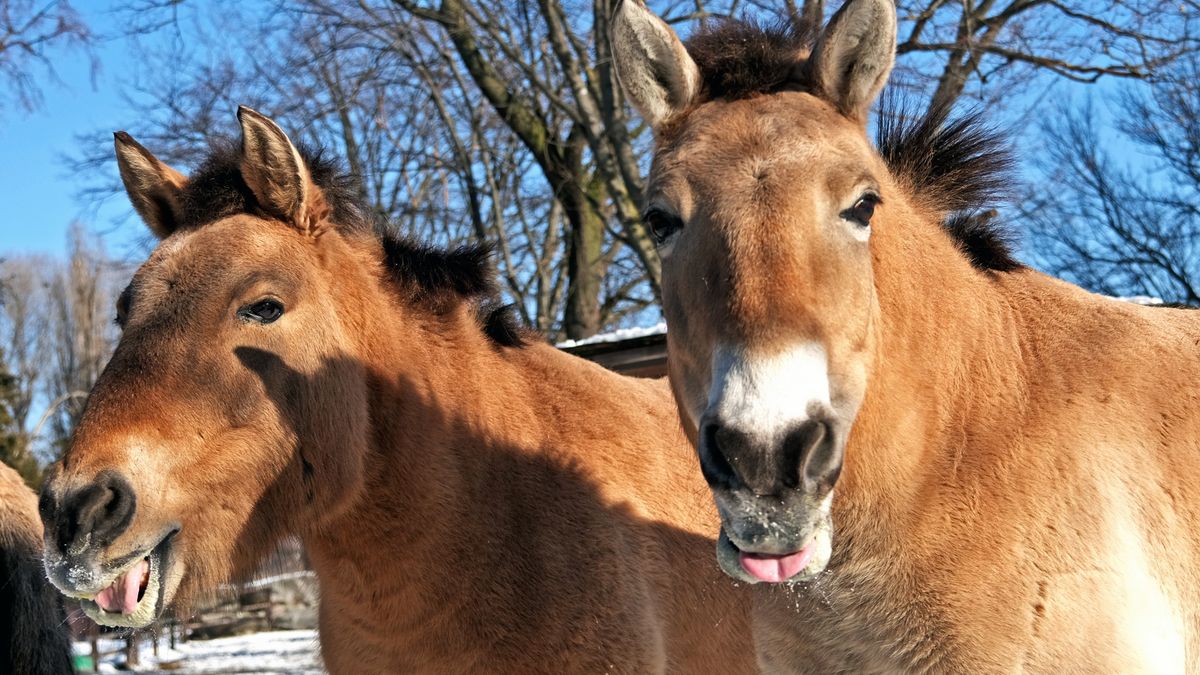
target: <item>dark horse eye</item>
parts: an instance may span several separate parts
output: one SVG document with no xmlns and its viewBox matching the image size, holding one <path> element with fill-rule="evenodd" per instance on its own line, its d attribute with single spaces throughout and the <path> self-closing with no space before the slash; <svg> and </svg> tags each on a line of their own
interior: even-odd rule
<svg viewBox="0 0 1200 675">
<path fill-rule="evenodd" d="M 284 310 L 283 306 L 279 301 L 272 299 L 263 299 L 246 306 L 238 310 L 237 315 L 244 320 L 253 321 L 263 324 L 269 324 L 274 322 L 283 314 Z"/>
<path fill-rule="evenodd" d="M 842 217 L 865 227 L 870 225 L 870 221 L 874 213 L 875 208 L 881 201 L 877 195 L 871 193 L 867 193 L 860 197 L 851 208 L 842 213 Z"/>
<path fill-rule="evenodd" d="M 125 324 L 131 302 L 131 291 L 129 286 L 126 287 L 119 296 L 116 305 L 116 316 L 115 321 L 117 325 L 123 328 Z"/>
<path fill-rule="evenodd" d="M 658 208 L 652 208 L 642 215 L 642 219 L 656 245 L 662 245 L 670 236 L 683 228 L 683 221 L 679 216 Z"/>
</svg>

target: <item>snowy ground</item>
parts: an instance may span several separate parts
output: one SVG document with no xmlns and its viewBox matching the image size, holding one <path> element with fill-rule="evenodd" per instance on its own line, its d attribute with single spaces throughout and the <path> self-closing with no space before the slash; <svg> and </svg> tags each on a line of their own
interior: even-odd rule
<svg viewBox="0 0 1200 675">
<path fill-rule="evenodd" d="M 210 640 L 197 640 L 179 643 L 174 651 L 167 648 L 165 638 L 160 644 L 159 656 L 154 658 L 149 640 L 141 646 L 141 664 L 135 671 L 147 673 L 216 673 L 276 675 L 319 675 L 325 672 L 320 662 L 316 632 L 311 630 L 269 632 Z M 102 658 L 100 672 L 109 673 L 120 672 L 117 665 L 124 661 L 122 640 L 101 640 Z M 90 653 L 90 647 L 80 642 L 76 647 L 82 653 Z"/>
</svg>

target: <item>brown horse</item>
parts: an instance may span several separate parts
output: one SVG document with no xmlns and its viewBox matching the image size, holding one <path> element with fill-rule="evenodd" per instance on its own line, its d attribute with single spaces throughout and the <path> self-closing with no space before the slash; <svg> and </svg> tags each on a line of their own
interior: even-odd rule
<svg viewBox="0 0 1200 675">
<path fill-rule="evenodd" d="M 877 150 L 865 134 L 868 113 L 894 62 L 896 17 L 890 0 L 849 0 L 822 32 L 725 22 L 703 27 L 685 44 L 641 3 L 627 0 L 618 7 L 610 36 L 624 89 L 656 133 L 645 216 L 661 247 L 671 380 L 682 419 L 696 448 L 723 521 L 717 557 L 728 574 L 750 582 L 791 582 L 759 607 L 759 646 L 774 663 L 817 672 L 1179 672 L 1200 670 L 1200 422 L 1200 315 L 1182 310 L 1146 308 L 1100 297 L 1017 264 L 978 210 L 995 191 L 1006 157 L 973 119 L 947 120 L 945 110 L 888 127 Z"/>
<path fill-rule="evenodd" d="M 251 572 L 268 547 L 287 533 L 301 536 L 320 581 L 320 644 L 327 667 L 339 673 L 464 672 L 550 673 L 753 672 L 748 603 L 711 561 L 711 534 L 719 522 L 677 422 L 667 383 L 624 378 L 542 344 L 530 344 L 494 304 L 485 250 L 420 247 L 379 230 L 328 161 L 297 150 L 274 122 L 243 107 L 241 147 L 218 148 L 190 179 L 165 166 L 123 132 L 115 138 L 120 171 L 133 205 L 161 241 L 118 301 L 117 315 L 124 334 L 93 391 L 73 443 L 43 493 L 47 571 L 52 581 L 102 624 L 144 627 L 171 605 L 187 606 L 208 589 Z"/>
<path fill-rule="evenodd" d="M 70 644 L 59 596 L 46 580 L 42 568 L 41 548 L 42 530 L 38 516 L 37 497 L 25 484 L 19 474 L 8 466 L 0 464 L 0 672 L 27 675 L 55 675 L 73 672 Z"/>
</svg>

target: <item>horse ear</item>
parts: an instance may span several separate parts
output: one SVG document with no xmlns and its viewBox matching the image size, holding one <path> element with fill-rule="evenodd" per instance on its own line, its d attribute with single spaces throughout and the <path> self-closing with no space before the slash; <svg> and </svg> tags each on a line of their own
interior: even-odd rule
<svg viewBox="0 0 1200 675">
<path fill-rule="evenodd" d="M 114 146 L 120 175 L 132 205 L 154 235 L 160 239 L 167 237 L 177 228 L 179 211 L 179 196 L 187 181 L 185 176 L 160 161 L 126 132 L 121 131 L 114 133 Z"/>
<path fill-rule="evenodd" d="M 808 62 L 808 67 L 821 94 L 837 106 L 842 113 L 865 123 L 870 107 L 884 86 L 894 64 L 896 44 L 896 11 L 892 0 L 847 0 L 834 16 L 819 38 Z"/>
<path fill-rule="evenodd" d="M 699 70 L 674 31 L 644 6 L 641 0 L 619 0 L 609 26 L 609 39 L 618 78 L 624 91 L 634 106 L 652 128 L 656 129 L 668 119 L 688 106 L 698 93 L 700 82 Z"/>
<path fill-rule="evenodd" d="M 313 184 L 307 167 L 301 155 L 281 128 L 265 116 L 245 106 L 239 106 L 237 114 L 243 134 L 241 175 L 263 209 L 295 226 L 303 232 L 312 234 L 328 214 L 320 190 Z"/>
</svg>

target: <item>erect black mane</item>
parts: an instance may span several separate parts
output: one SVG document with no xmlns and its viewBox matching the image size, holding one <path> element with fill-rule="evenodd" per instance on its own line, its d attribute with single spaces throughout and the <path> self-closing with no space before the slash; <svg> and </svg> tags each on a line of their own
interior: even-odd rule
<svg viewBox="0 0 1200 675">
<path fill-rule="evenodd" d="M 976 268 L 991 271 L 1009 271 L 1023 267 L 1012 255 L 1011 236 L 991 207 L 1007 192 L 1014 160 L 1000 135 L 986 126 L 979 111 L 950 119 L 950 105 L 935 106 L 923 114 L 907 114 L 894 96 L 886 96 L 878 116 L 877 145 L 892 172 L 907 183 L 917 197 L 947 215 L 941 224 Z M 814 90 L 805 62 L 818 34 L 818 26 L 785 22 L 769 25 L 731 19 L 708 20 L 684 43 L 699 69 L 703 83 L 702 98 L 736 100 L 787 90 Z"/>
<path fill-rule="evenodd" d="M 482 330 L 492 341 L 501 346 L 515 347 L 524 345 L 528 334 L 522 327 L 512 305 L 502 304 L 491 266 L 492 248 L 486 244 L 471 244 L 449 249 L 420 244 L 390 232 L 380 234 L 387 268 L 396 283 L 408 291 L 414 301 L 438 303 L 447 293 L 477 301 L 477 314 Z"/>
<path fill-rule="evenodd" d="M 502 304 L 491 264 L 491 248 L 486 245 L 472 245 L 449 249 L 419 244 L 401 236 L 366 204 L 362 203 L 357 179 L 343 172 L 339 163 L 322 152 L 300 145 L 298 149 L 314 182 L 322 191 L 331 211 L 330 220 L 342 234 L 376 237 L 382 245 L 386 266 L 393 281 L 412 301 L 440 306 L 450 297 L 476 303 L 481 329 L 499 346 L 518 346 L 524 344 L 526 335 L 511 307 Z M 189 179 L 181 195 L 177 226 L 181 229 L 194 229 L 237 214 L 265 215 L 241 175 L 242 152 L 240 145 L 228 139 L 220 139 L 213 144 L 211 152 Z"/>
<path fill-rule="evenodd" d="M 187 181 L 181 196 L 177 224 L 178 229 L 193 229 L 240 213 L 266 215 L 241 176 L 242 151 L 240 144 L 232 139 L 218 138 L 212 142 L 209 154 Z M 357 180 L 341 171 L 340 164 L 320 150 L 301 145 L 298 149 L 315 184 L 320 187 L 332 211 L 331 219 L 342 232 L 370 232 L 382 227 L 371 210 L 360 203 Z"/>
<path fill-rule="evenodd" d="M 797 67 L 801 57 L 806 58 L 814 43 L 819 26 L 783 21 L 771 24 L 762 24 L 749 20 L 721 18 L 704 22 L 685 42 L 686 49 L 700 70 L 704 96 L 708 98 L 734 100 L 780 91 L 786 87 L 803 88 L 808 86 L 806 70 Z"/>
<path fill-rule="evenodd" d="M 977 269 L 1000 272 L 1024 268 L 1011 253 L 1013 236 L 992 206 L 1009 193 L 1014 161 L 1008 145 L 997 131 L 986 125 L 979 110 L 950 119 L 950 104 L 934 105 L 921 115 L 909 114 L 892 96 L 886 96 L 878 113 L 877 146 L 893 175 L 907 183 L 917 197 L 946 215 L 941 225 Z"/>
</svg>

